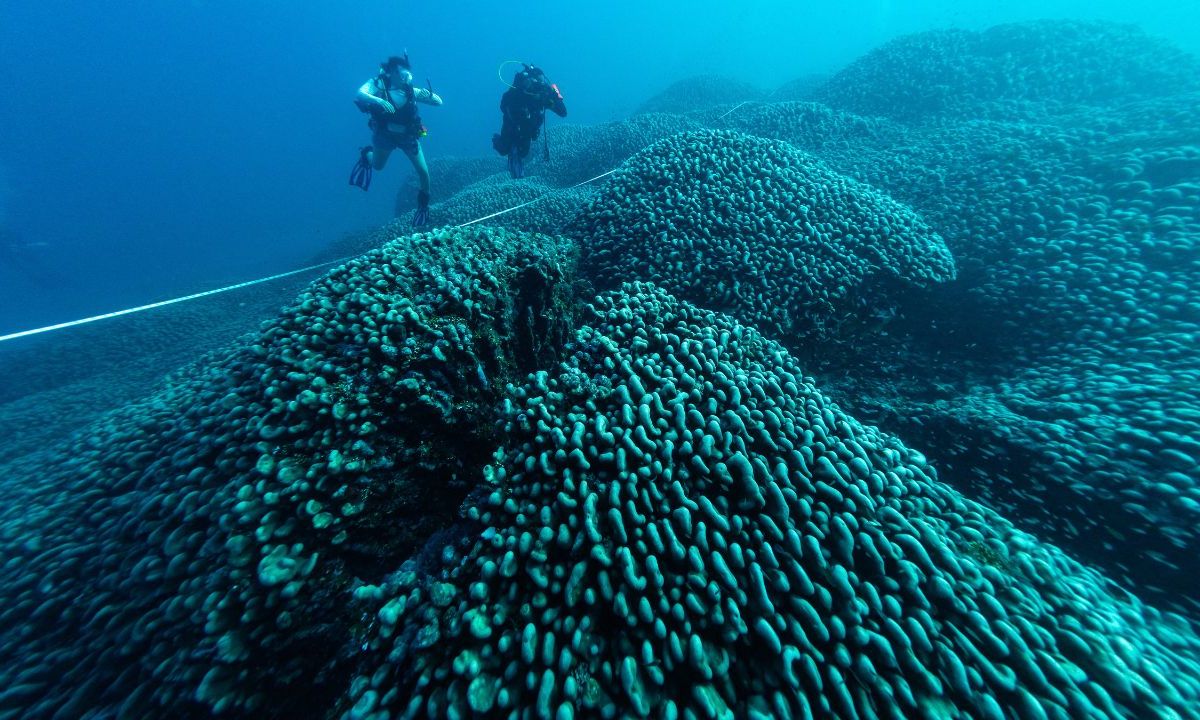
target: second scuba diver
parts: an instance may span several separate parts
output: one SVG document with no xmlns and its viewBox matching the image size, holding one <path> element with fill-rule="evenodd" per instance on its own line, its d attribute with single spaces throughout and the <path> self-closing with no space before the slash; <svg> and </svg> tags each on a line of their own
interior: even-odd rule
<svg viewBox="0 0 1200 720">
<path fill-rule="evenodd" d="M 361 149 L 360 159 L 351 172 L 350 183 L 365 190 L 369 188 L 373 170 L 382 170 L 394 149 L 400 149 L 409 158 L 418 176 L 419 186 L 416 212 L 412 220 L 415 227 L 423 227 L 429 224 L 430 176 L 427 164 L 419 141 L 426 133 L 417 108 L 417 103 L 439 106 L 444 102 L 431 88 L 415 88 L 408 55 L 389 57 L 381 66 L 377 76 L 363 84 L 358 90 L 355 102 L 359 109 L 371 116 L 368 125 L 372 132 L 372 144 Z"/>
<path fill-rule="evenodd" d="M 531 144 L 537 137 L 544 124 L 546 110 L 550 110 L 560 117 L 566 117 L 567 112 L 562 95 L 557 86 L 549 81 L 543 70 L 531 65 L 524 65 L 522 70 L 516 74 L 510 89 L 503 94 L 500 105 L 503 118 L 501 132 L 492 136 L 492 144 L 497 153 L 508 158 L 508 170 L 514 179 L 524 177 L 524 160 L 528 156 Z"/>
</svg>

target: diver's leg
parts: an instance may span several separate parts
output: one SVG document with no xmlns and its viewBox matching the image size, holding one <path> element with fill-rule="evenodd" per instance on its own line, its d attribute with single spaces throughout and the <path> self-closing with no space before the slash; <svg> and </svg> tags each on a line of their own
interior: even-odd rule
<svg viewBox="0 0 1200 720">
<path fill-rule="evenodd" d="M 531 139 L 523 137 L 518 140 L 516 148 L 517 156 L 516 165 L 518 172 L 518 177 L 525 177 L 525 168 L 524 163 L 530 151 Z"/>
<path fill-rule="evenodd" d="M 505 116 L 499 133 L 493 135 L 492 142 L 493 148 L 499 155 L 507 157 L 511 152 L 515 135 L 512 121 L 506 116 Z"/>
<path fill-rule="evenodd" d="M 393 149 L 390 147 L 380 147 L 377 144 L 369 154 L 370 161 L 374 170 L 378 171 L 384 168 Z"/>
<path fill-rule="evenodd" d="M 409 158 L 418 177 L 419 185 L 421 191 L 428 193 L 430 188 L 430 175 L 424 154 L 418 141 L 413 147 L 405 149 L 405 153 Z"/>
<path fill-rule="evenodd" d="M 391 153 L 396 147 L 389 137 L 380 133 L 375 133 L 372 139 L 373 150 L 368 153 L 368 159 L 375 171 L 382 170 L 386 165 Z"/>
<path fill-rule="evenodd" d="M 493 146 L 495 150 L 506 158 L 508 171 L 514 179 L 518 177 L 518 164 L 517 135 L 515 125 L 508 116 L 504 116 L 501 132 L 493 137 Z"/>
<path fill-rule="evenodd" d="M 409 158 L 417 175 L 419 187 L 417 198 L 417 208 L 413 218 L 413 225 L 418 228 L 427 226 L 429 222 L 430 182 L 430 173 L 420 143 L 414 140 L 411 146 L 404 148 L 405 153 Z"/>
</svg>

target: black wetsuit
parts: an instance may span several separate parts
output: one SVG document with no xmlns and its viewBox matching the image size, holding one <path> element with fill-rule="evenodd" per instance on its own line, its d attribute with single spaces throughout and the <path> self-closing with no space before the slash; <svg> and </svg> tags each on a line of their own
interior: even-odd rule
<svg viewBox="0 0 1200 720">
<path fill-rule="evenodd" d="M 519 158 L 524 159 L 528 154 L 532 143 L 538 136 L 544 122 L 544 111 L 549 110 L 561 117 L 566 117 L 567 111 L 562 97 L 554 87 L 543 82 L 529 82 L 521 89 L 515 86 L 504 93 L 500 104 L 503 120 L 500 133 L 493 136 L 493 147 L 501 156 L 509 156 L 515 149 Z"/>
</svg>

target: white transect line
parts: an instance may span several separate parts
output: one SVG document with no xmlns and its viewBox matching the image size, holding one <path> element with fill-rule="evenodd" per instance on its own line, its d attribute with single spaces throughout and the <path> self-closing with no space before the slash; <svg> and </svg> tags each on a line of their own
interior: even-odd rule
<svg viewBox="0 0 1200 720">
<path fill-rule="evenodd" d="M 760 100 L 745 100 L 740 102 L 731 109 L 717 118 L 718 120 L 722 119 L 736 111 L 742 107 L 752 102 L 761 103 L 765 103 L 771 99 L 781 88 L 782 86 L 777 88 L 765 97 Z"/>
<path fill-rule="evenodd" d="M 565 188 L 556 189 L 524 203 L 454 226 L 455 229 L 467 226 L 511 212 L 535 203 L 554 193 L 572 189 L 587 184 L 616 172 L 617 167 L 606 172 L 575 184 Z"/>
<path fill-rule="evenodd" d="M 348 256 L 337 259 L 274 275 L 176 298 L 48 326 L 8 334 L 0 336 L 0 342 L 7 341 L 140 312 L 231 291 L 275 280 L 343 262 L 358 256 Z M 562 190 L 569 190 L 595 181 L 616 172 L 615 168 L 606 172 L 568 187 L 554 190 L 524 203 L 454 226 L 454 230 L 511 212 L 535 203 Z"/>
<path fill-rule="evenodd" d="M 67 322 L 0 336 L 0 342 L 71 327 L 157 308 L 200 298 L 267 282 L 345 261 L 355 256 L 349 256 L 340 259 L 314 265 L 283 273 L 189 295 Z"/>
<path fill-rule="evenodd" d="M 751 101 L 747 100 L 747 101 L 743 101 L 737 104 L 735 107 L 718 117 L 718 120 L 722 119 L 734 112 Z"/>
</svg>

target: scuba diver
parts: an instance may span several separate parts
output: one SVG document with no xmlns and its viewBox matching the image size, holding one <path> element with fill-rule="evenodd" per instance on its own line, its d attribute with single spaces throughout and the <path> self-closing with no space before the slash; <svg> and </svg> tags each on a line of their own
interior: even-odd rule
<svg viewBox="0 0 1200 720">
<path fill-rule="evenodd" d="M 497 153 L 508 158 L 508 170 L 514 179 L 524 177 L 524 159 L 528 156 L 531 144 L 537 137 L 544 124 L 546 110 L 550 110 L 560 117 L 566 117 L 567 113 L 563 97 L 556 84 L 551 83 L 542 69 L 522 63 L 523 69 L 515 75 L 510 89 L 503 94 L 500 105 L 503 118 L 501 132 L 493 135 L 492 144 Z M 549 160 L 549 149 L 547 143 L 544 147 L 544 159 Z"/>
<path fill-rule="evenodd" d="M 391 154 L 395 149 L 401 149 L 411 162 L 418 177 L 419 187 L 416 212 L 412 220 L 415 227 L 423 227 L 429 224 L 430 174 L 419 140 L 426 135 L 417 107 L 417 103 L 439 106 L 444 102 L 432 89 L 431 84 L 426 88 L 415 88 L 407 51 L 403 57 L 391 56 L 381 65 L 378 75 L 361 86 L 354 101 L 358 108 L 371 116 L 368 125 L 372 132 L 372 144 L 360 149 L 360 158 L 352 170 L 349 183 L 365 190 L 369 188 L 374 170 L 382 170 Z"/>
</svg>

